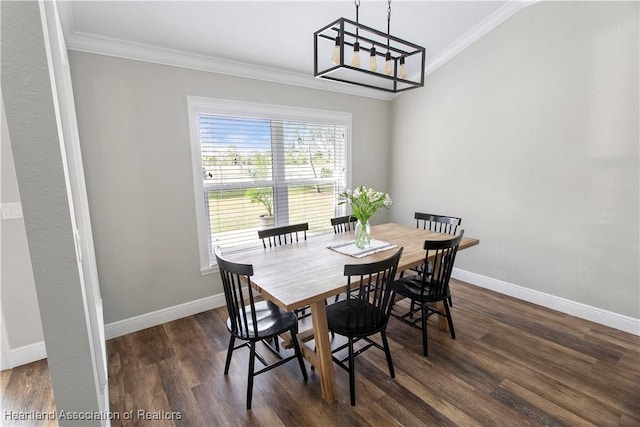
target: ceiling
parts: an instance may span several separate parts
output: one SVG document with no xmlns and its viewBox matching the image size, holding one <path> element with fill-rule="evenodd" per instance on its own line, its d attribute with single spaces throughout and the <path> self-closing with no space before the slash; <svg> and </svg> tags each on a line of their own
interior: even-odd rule
<svg viewBox="0 0 640 427">
<path fill-rule="evenodd" d="M 296 80 L 298 85 L 309 79 L 310 87 L 313 74 L 313 33 L 338 18 L 343 17 L 355 20 L 355 6 L 353 1 L 300 1 L 59 1 L 59 11 L 69 49 L 165 63 L 186 61 L 192 64 L 209 64 L 213 71 L 226 72 L 252 77 L 258 69 L 261 76 L 272 75 L 268 80 Z M 391 34 L 425 47 L 427 54 L 427 74 L 523 7 L 527 3 L 510 1 L 414 1 L 396 0 L 391 2 Z M 358 22 L 386 32 L 388 1 L 361 0 Z M 325 84 L 339 87 L 344 92 L 345 84 L 324 82 Z"/>
</svg>

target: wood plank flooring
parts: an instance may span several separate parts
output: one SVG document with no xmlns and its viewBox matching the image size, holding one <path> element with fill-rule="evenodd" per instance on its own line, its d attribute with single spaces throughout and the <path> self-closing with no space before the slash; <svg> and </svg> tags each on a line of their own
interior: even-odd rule
<svg viewBox="0 0 640 427">
<path fill-rule="evenodd" d="M 282 425 L 331 426 L 357 425 L 392 426 L 640 426 L 640 337 L 540 307 L 458 281 L 452 281 L 454 304 L 452 311 L 457 339 L 451 340 L 448 333 L 440 331 L 434 315 L 429 322 L 429 358 L 422 357 L 420 332 L 392 318 L 387 330 L 397 377 L 390 379 L 383 352 L 372 348 L 356 359 L 356 407 L 349 406 L 348 374 L 336 366 L 338 401 L 332 405 L 322 402 L 318 375 L 308 368 L 309 380 L 305 384 L 295 361 L 255 378 L 252 411 L 245 410 L 247 351 L 243 349 L 234 353 L 229 375 L 223 375 L 228 338 L 225 308 L 216 309 L 114 339 L 108 341 L 111 410 L 122 415 L 120 420 L 112 420 L 113 426 L 196 426 L 241 425 L 274 426 Z M 4 419 L 4 411 L 52 411 L 55 407 L 45 360 L 2 372 L 2 425 L 56 425 L 55 421 L 21 423 Z M 139 409 L 148 417 L 174 419 L 148 420 L 138 418 Z M 122 414 L 133 410 L 133 419 L 124 421 Z"/>
</svg>

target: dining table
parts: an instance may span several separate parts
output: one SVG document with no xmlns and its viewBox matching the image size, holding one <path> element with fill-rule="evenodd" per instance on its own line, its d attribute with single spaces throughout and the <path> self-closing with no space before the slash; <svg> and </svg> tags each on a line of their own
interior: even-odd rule
<svg viewBox="0 0 640 427">
<path fill-rule="evenodd" d="M 334 300 L 335 296 L 344 292 L 348 280 L 344 275 L 344 265 L 349 264 L 358 264 L 375 262 L 389 257 L 402 247 L 403 251 L 398 267 L 398 272 L 423 264 L 425 260 L 424 240 L 450 240 L 453 235 L 392 223 L 371 226 L 372 242 L 376 244 L 368 252 L 348 250 L 354 240 L 354 231 L 337 234 L 320 234 L 285 245 L 225 254 L 228 260 L 253 265 L 254 274 L 251 278 L 251 286 L 260 292 L 261 296 L 287 311 L 292 311 L 310 305 L 312 324 L 312 329 L 299 332 L 298 337 L 304 358 L 316 368 L 320 379 L 322 396 L 327 403 L 334 403 L 337 398 L 336 385 L 326 312 L 326 305 Z M 464 235 L 458 250 L 463 250 L 479 244 L 479 240 Z M 442 329 L 447 328 L 447 321 L 439 323 Z M 315 349 L 306 343 L 314 339 Z"/>
</svg>

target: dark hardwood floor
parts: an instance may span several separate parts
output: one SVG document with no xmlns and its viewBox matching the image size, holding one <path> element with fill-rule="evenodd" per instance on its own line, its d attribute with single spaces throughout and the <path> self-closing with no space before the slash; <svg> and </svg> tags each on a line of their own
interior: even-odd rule
<svg viewBox="0 0 640 427">
<path fill-rule="evenodd" d="M 356 359 L 356 407 L 349 406 L 348 373 L 335 366 L 339 400 L 331 406 L 321 400 L 319 377 L 309 369 L 309 382 L 303 383 L 297 363 L 290 363 L 255 378 L 252 411 L 245 410 L 247 350 L 235 352 L 229 375 L 223 375 L 228 336 L 225 325 L 225 307 L 205 312 L 108 341 L 111 410 L 122 418 L 111 421 L 114 426 L 306 425 L 447 426 L 640 426 L 640 337 L 540 307 L 457 281 L 453 281 L 454 306 L 452 310 L 457 339 L 451 340 L 448 333 L 439 331 L 435 316 L 429 320 L 429 358 L 422 357 L 420 332 L 392 318 L 387 329 L 397 378 L 390 378 L 383 353 L 372 348 Z M 45 360 L 2 372 L 2 425 L 53 425 L 57 423 L 23 423 L 5 420 L 4 411 L 52 411 L 55 407 Z M 137 417 L 140 409 L 145 417 L 174 419 L 147 420 Z M 122 415 L 133 410 L 133 420 L 125 420 Z"/>
</svg>

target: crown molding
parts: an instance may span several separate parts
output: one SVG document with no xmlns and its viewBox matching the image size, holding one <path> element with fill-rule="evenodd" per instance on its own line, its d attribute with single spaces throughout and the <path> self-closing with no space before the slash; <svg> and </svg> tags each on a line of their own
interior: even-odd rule
<svg viewBox="0 0 640 427">
<path fill-rule="evenodd" d="M 391 100 L 400 95 L 338 82 L 334 82 L 318 79 L 306 74 L 249 64 L 215 57 L 111 38 L 75 31 L 70 5 L 58 2 L 58 7 L 63 19 L 63 25 L 67 49 L 75 51 L 178 67 L 227 75 L 295 86 L 383 100 Z M 525 1 L 508 1 L 501 7 L 450 45 L 442 52 L 426 62 L 425 75 L 429 74 L 457 55 L 520 10 L 540 0 L 527 0 Z M 411 79 L 419 77 L 415 75 Z"/>
<path fill-rule="evenodd" d="M 426 65 L 425 74 L 429 74 L 457 55 L 465 49 L 476 42 L 503 22 L 508 19 L 522 9 L 539 1 L 537 0 L 530 0 L 528 1 L 508 1 L 501 7 L 455 41 L 440 53 L 432 58 Z"/>
<path fill-rule="evenodd" d="M 74 32 L 66 38 L 66 43 L 69 50 L 135 60 L 227 75 L 284 84 L 308 88 L 385 100 L 392 100 L 393 96 L 387 93 L 366 88 L 317 79 L 306 74 L 243 63 L 215 57 L 191 53 L 121 40 L 93 35 L 80 32 Z"/>
</svg>

